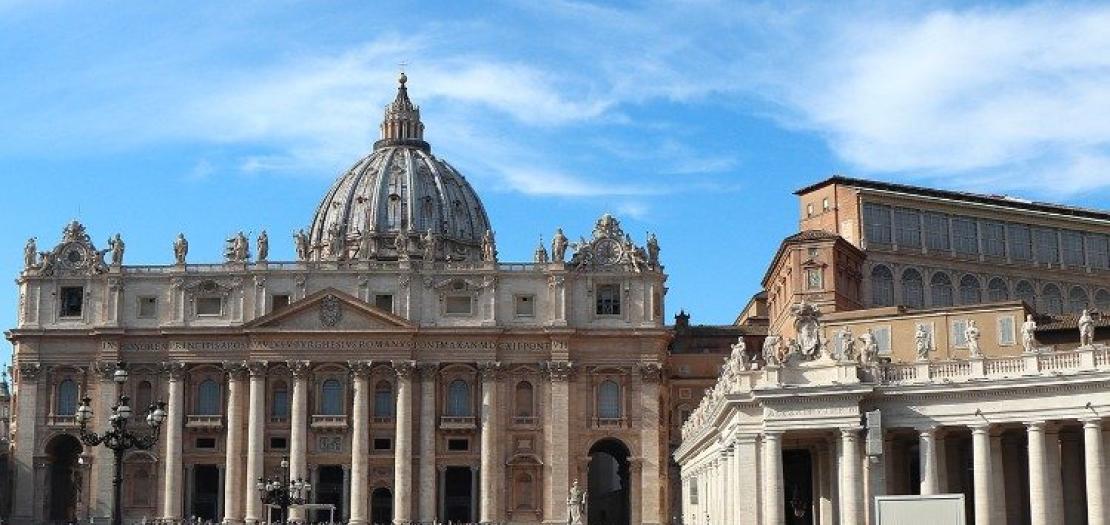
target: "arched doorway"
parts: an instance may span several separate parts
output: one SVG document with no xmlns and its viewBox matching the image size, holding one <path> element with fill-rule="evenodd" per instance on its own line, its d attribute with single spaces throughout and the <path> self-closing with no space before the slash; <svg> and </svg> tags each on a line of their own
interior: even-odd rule
<svg viewBox="0 0 1110 525">
<path fill-rule="evenodd" d="M 392 523 L 393 517 L 393 496 L 389 489 L 383 487 L 374 490 L 371 495 L 371 523 L 375 525 L 388 525 Z"/>
<path fill-rule="evenodd" d="M 605 439 L 596 443 L 591 449 L 588 476 L 588 524 L 593 525 L 630 525 L 630 487 L 629 450 L 623 443 L 614 439 Z"/>
<path fill-rule="evenodd" d="M 63 434 L 53 438 L 48 442 L 45 451 L 49 459 L 48 485 L 50 489 L 47 498 L 47 515 L 49 520 L 57 522 L 69 522 L 77 520 L 77 510 L 83 484 L 82 476 L 78 464 L 78 458 L 83 449 L 81 444 L 73 435 Z"/>
</svg>

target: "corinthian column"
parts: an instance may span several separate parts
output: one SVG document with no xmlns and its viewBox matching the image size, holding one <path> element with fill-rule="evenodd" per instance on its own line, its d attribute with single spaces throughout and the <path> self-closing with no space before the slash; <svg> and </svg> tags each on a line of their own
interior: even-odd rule
<svg viewBox="0 0 1110 525">
<path fill-rule="evenodd" d="M 840 452 L 841 456 L 840 467 L 842 472 L 840 489 L 842 514 L 844 523 L 862 523 L 860 504 L 861 485 L 860 480 L 860 460 L 858 440 L 859 428 L 841 428 Z"/>
<path fill-rule="evenodd" d="M 499 362 L 487 362 L 480 365 L 482 384 L 481 429 L 481 470 L 480 503 L 479 507 L 480 511 L 479 521 L 483 523 L 492 523 L 497 521 L 496 497 L 497 493 L 497 472 L 496 425 L 497 389 L 501 366 Z"/>
<path fill-rule="evenodd" d="M 575 461 L 569 454 L 569 384 L 573 370 L 572 364 L 567 361 L 551 361 L 540 364 L 547 379 L 550 392 L 548 405 L 545 414 L 547 421 L 544 427 L 544 463 L 548 470 L 544 480 L 546 489 L 544 517 L 550 523 L 565 523 L 567 519 L 567 510 L 566 499 L 570 489 L 571 471 L 569 467 Z"/>
<path fill-rule="evenodd" d="M 367 487 L 369 470 L 368 466 L 369 446 L 368 412 L 369 404 L 369 378 L 371 367 L 369 362 L 351 361 L 349 365 L 353 376 L 352 445 L 351 479 L 350 492 L 350 525 L 362 525 L 368 522 L 368 500 Z"/>
<path fill-rule="evenodd" d="M 989 431 L 989 423 L 971 427 L 973 442 L 973 464 L 975 515 L 975 525 L 990 525 L 992 521 L 993 474 L 992 469 L 991 437 Z"/>
<path fill-rule="evenodd" d="M 415 369 L 415 361 L 393 361 L 393 367 L 397 375 L 396 430 L 395 441 L 394 525 L 409 525 L 412 521 L 412 395 L 411 391 L 412 375 Z"/>
<path fill-rule="evenodd" d="M 784 478 L 782 458 L 782 431 L 766 431 L 763 435 L 763 440 L 764 498 L 764 525 L 781 525 L 785 522 L 784 509 Z"/>
<path fill-rule="evenodd" d="M 437 484 L 436 453 L 436 376 L 438 372 L 438 364 L 425 364 L 420 366 L 421 389 L 419 461 L 420 467 L 419 496 L 419 520 L 423 523 L 432 523 L 436 521 L 436 488 Z"/>
<path fill-rule="evenodd" d="M 1106 525 L 1107 519 L 1104 505 L 1106 494 L 1106 483 L 1105 462 L 1103 446 L 1102 423 L 1100 419 L 1088 419 L 1083 421 L 1087 512 L 1088 525 Z"/>
<path fill-rule="evenodd" d="M 168 390 L 167 417 L 164 424 L 165 448 L 165 458 L 164 483 L 162 499 L 163 508 L 162 513 L 163 522 L 176 523 L 183 518 L 182 509 L 182 437 L 184 418 L 184 394 L 183 380 L 184 364 L 169 362 L 163 364 L 163 370 L 168 378 Z"/>
<path fill-rule="evenodd" d="M 1046 499 L 1046 465 L 1045 422 L 1032 422 L 1027 424 L 1029 489 L 1030 520 L 1032 525 L 1049 525 L 1048 518 L 1049 505 Z"/>
<path fill-rule="evenodd" d="M 938 454 L 936 440 L 937 428 L 933 426 L 919 429 L 919 462 L 921 475 L 920 484 L 920 495 L 936 495 L 939 491 Z"/>
<path fill-rule="evenodd" d="M 245 479 L 240 485 L 246 495 L 245 522 L 250 525 L 258 524 L 265 521 L 261 500 L 257 495 L 255 485 L 258 479 L 264 476 L 263 468 L 264 464 L 265 399 L 267 363 L 263 361 L 248 364 L 250 376 L 249 390 L 248 432 L 246 474 Z"/>
<path fill-rule="evenodd" d="M 227 424 L 225 451 L 224 516 L 223 521 L 224 525 L 232 525 L 242 523 L 243 513 L 243 490 L 244 484 L 242 478 L 242 415 L 243 379 L 245 368 L 245 363 L 230 363 L 224 362 L 224 368 L 228 377 L 228 391 Z"/>
<path fill-rule="evenodd" d="M 290 479 L 307 479 L 307 423 L 308 419 L 307 392 L 307 379 L 310 372 L 311 363 L 307 361 L 289 361 L 288 366 L 293 378 L 292 401 L 291 412 Z M 289 521 L 296 523 L 304 523 L 305 517 L 304 508 L 294 507 L 289 510 Z"/>
<path fill-rule="evenodd" d="M 661 443 L 659 423 L 661 419 L 661 400 L 658 387 L 662 376 L 661 366 L 656 363 L 641 365 L 641 426 L 640 430 L 642 454 L 641 497 L 641 521 L 645 524 L 656 524 L 664 522 L 663 509 L 659 487 L 661 470 L 665 467 L 665 460 L 661 465 Z M 727 474 L 727 469 L 722 472 Z"/>
</svg>

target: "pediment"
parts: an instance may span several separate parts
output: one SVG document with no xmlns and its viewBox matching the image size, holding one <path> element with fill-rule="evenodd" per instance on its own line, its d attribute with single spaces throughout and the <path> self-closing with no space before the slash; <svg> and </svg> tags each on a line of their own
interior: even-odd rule
<svg viewBox="0 0 1110 525">
<path fill-rule="evenodd" d="M 302 332 L 307 331 L 325 331 L 405 330 L 415 328 L 407 320 L 369 304 L 351 295 L 333 288 L 328 288 L 312 294 L 277 312 L 273 312 L 247 323 L 244 328 L 248 330 L 269 330 Z"/>
</svg>

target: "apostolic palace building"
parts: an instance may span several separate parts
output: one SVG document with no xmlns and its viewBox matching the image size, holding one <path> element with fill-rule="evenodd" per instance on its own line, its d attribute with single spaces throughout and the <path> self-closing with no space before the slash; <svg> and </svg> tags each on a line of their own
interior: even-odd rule
<svg viewBox="0 0 1110 525">
<path fill-rule="evenodd" d="M 1110 505 L 1106 461 L 1110 405 L 1110 212 L 835 176 L 798 191 L 801 229 L 781 242 L 754 297 L 737 298 L 737 322 L 727 326 L 697 326 L 684 311 L 667 324 L 666 277 L 655 235 L 635 240 L 608 214 L 589 232 L 554 232 L 550 246 L 538 245 L 529 263 L 500 262 L 493 227 L 477 194 L 458 170 L 434 155 L 402 74 L 396 98 L 386 109 L 379 141 L 328 189 L 307 228 L 294 235 L 297 261 L 269 261 L 270 237 L 232 236 L 220 263 L 193 263 L 185 236 L 166 242 L 170 265 L 127 266 L 122 237 L 96 247 L 84 225 L 72 221 L 52 247 L 28 240 L 15 329 L 5 332 L 15 349 L 10 407 L 0 405 L 0 427 L 10 423 L 10 441 L 0 455 L 0 506 L 14 524 L 107 523 L 113 511 L 113 452 L 81 444 L 76 416 L 85 397 L 94 414 L 89 430 L 102 430 L 122 388 L 137 412 L 159 399 L 167 403 L 159 444 L 124 456 L 122 511 L 127 523 L 267 523 L 273 515 L 255 487 L 259 479 L 280 476 L 287 457 L 290 477 L 309 481 L 311 506 L 293 506 L 291 521 L 353 523 L 816 525 L 919 523 L 877 503 L 887 496 L 961 498 L 960 517 L 973 524 L 1106 524 Z M 112 380 L 119 361 L 131 377 L 121 388 Z"/>
</svg>

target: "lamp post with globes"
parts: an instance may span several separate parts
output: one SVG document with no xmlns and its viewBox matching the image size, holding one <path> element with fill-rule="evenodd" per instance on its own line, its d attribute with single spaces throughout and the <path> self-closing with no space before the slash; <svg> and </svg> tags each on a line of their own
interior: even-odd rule
<svg viewBox="0 0 1110 525">
<path fill-rule="evenodd" d="M 150 433 L 139 435 L 128 429 L 132 414 L 132 409 L 129 404 L 129 397 L 120 393 L 117 403 L 112 409 L 112 415 L 108 417 L 110 428 L 99 434 L 87 430 L 87 426 L 93 417 L 93 411 L 90 405 L 92 398 L 86 397 L 82 399 L 76 413 L 76 419 L 79 426 L 79 437 L 85 445 L 94 447 L 102 444 L 114 452 L 114 486 L 112 520 L 112 525 L 122 525 L 122 509 L 121 505 L 122 483 L 122 464 L 123 454 L 130 449 L 148 450 L 157 444 L 160 428 L 166 417 L 165 403 L 160 401 L 149 406 L 147 410 L 146 423 L 151 429 Z M 119 362 L 113 374 L 113 380 L 117 385 L 117 390 L 121 390 L 129 378 L 125 363 Z"/>
<path fill-rule="evenodd" d="M 288 456 L 281 459 L 282 476 L 278 479 L 273 478 L 267 479 L 259 478 L 256 486 L 263 504 L 277 506 L 281 512 L 281 523 L 286 523 L 288 519 L 288 511 L 291 506 L 305 505 L 308 501 L 312 486 L 307 480 L 301 479 L 290 480 L 290 464 Z"/>
</svg>

